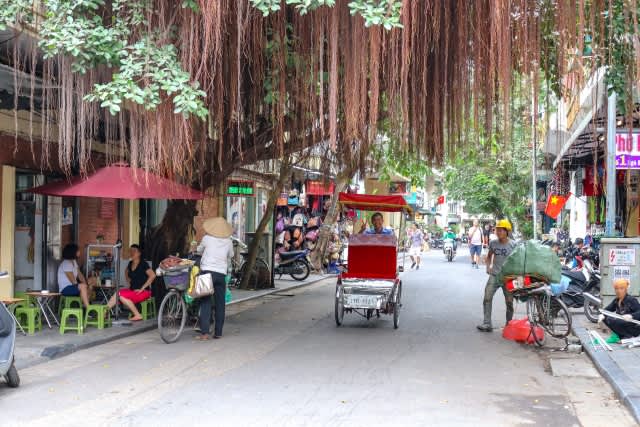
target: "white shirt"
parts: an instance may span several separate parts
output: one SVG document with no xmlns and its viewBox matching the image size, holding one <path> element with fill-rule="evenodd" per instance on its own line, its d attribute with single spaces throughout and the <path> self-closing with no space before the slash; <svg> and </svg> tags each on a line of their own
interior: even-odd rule
<svg viewBox="0 0 640 427">
<path fill-rule="evenodd" d="M 198 253 L 202 254 L 200 265 L 200 271 L 211 271 L 227 275 L 228 265 L 228 259 L 234 257 L 232 240 L 228 238 L 217 238 L 209 235 L 205 235 L 197 249 Z"/>
<path fill-rule="evenodd" d="M 470 242 L 471 245 L 482 245 L 482 234 L 483 236 L 482 230 L 478 227 L 472 227 L 469 232 Z"/>
<path fill-rule="evenodd" d="M 59 266 L 57 272 L 57 276 L 59 291 L 60 292 L 69 285 L 76 284 L 71 282 L 65 273 L 68 272 L 72 273 L 73 277 L 77 279 L 78 273 L 78 265 L 76 260 L 63 260 Z"/>
</svg>

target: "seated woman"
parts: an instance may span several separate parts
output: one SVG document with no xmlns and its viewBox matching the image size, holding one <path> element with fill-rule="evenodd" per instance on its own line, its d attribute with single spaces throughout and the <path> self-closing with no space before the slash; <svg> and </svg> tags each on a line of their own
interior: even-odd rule
<svg viewBox="0 0 640 427">
<path fill-rule="evenodd" d="M 627 320 L 636 320 L 640 321 L 640 302 L 635 298 L 628 295 L 628 289 L 630 284 L 627 279 L 616 279 L 613 284 L 616 295 L 616 299 L 603 310 L 617 313 Z M 613 331 L 611 335 L 607 340 L 608 343 L 617 343 L 622 339 L 640 336 L 640 325 L 623 320 L 601 315 L 600 320 Z"/>
<path fill-rule="evenodd" d="M 151 296 L 150 287 L 156 277 L 155 273 L 143 259 L 139 245 L 133 244 L 130 249 L 131 260 L 126 268 L 125 275 L 126 279 L 129 284 L 129 288 L 121 289 L 119 293 L 120 300 L 132 313 L 131 321 L 139 321 L 143 319 L 135 304 L 148 300 Z M 116 295 L 114 294 L 107 304 L 111 310 L 116 304 Z"/>
<path fill-rule="evenodd" d="M 85 309 L 89 304 L 89 295 L 92 293 L 93 283 L 88 283 L 79 268 L 77 260 L 80 256 L 80 250 L 78 245 L 72 243 L 65 246 L 62 254 L 63 260 L 58 268 L 57 276 L 59 291 L 65 297 L 80 296 Z"/>
</svg>

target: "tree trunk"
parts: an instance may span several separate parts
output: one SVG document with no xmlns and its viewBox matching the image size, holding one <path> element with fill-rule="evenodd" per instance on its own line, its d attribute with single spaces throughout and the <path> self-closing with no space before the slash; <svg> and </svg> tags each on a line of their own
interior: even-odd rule
<svg viewBox="0 0 640 427">
<path fill-rule="evenodd" d="M 146 259 L 151 261 L 154 269 L 158 267 L 161 261 L 168 256 L 177 254 L 184 255 L 188 252 L 191 240 L 194 234 L 193 222 L 197 212 L 195 201 L 174 200 L 169 202 L 164 216 L 162 222 L 145 236 L 144 253 Z M 160 278 L 154 284 L 152 291 L 157 301 L 161 300 L 165 293 L 164 286 Z"/>
<path fill-rule="evenodd" d="M 331 230 L 336 220 L 338 212 L 337 209 L 339 192 L 342 192 L 349 182 L 352 175 L 351 171 L 346 171 L 336 177 L 336 183 L 332 197 L 332 201 L 331 206 L 320 229 L 318 240 L 315 250 L 311 254 L 311 258 L 310 260 L 313 268 L 317 271 L 322 271 L 323 262 L 331 233 Z"/>
<path fill-rule="evenodd" d="M 281 161 L 279 175 L 278 179 L 274 183 L 273 187 L 269 194 L 266 211 L 263 216 L 255 232 L 254 238 L 249 245 L 245 271 L 253 272 L 256 261 L 260 243 L 268 225 L 273 216 L 278 198 L 284 187 L 286 180 L 290 177 L 291 169 L 291 154 L 285 154 Z M 244 289 L 253 288 L 260 285 L 264 282 L 265 278 L 259 277 L 254 278 L 252 274 L 243 275 L 239 288 Z M 271 282 L 271 276 L 267 278 Z M 254 281 L 258 283 L 249 283 Z M 266 254 L 269 256 L 272 254 Z"/>
</svg>

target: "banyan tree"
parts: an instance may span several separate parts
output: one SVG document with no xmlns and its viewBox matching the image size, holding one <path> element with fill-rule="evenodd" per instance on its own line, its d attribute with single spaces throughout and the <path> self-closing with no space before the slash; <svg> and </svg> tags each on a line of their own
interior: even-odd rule
<svg viewBox="0 0 640 427">
<path fill-rule="evenodd" d="M 429 164 L 438 164 L 459 149 L 476 146 L 471 136 L 499 132 L 507 140 L 510 117 L 509 100 L 513 75 L 533 76 L 531 84 L 547 83 L 562 97 L 562 77 L 570 60 L 582 61 L 581 51 L 587 42 L 597 62 L 609 65 L 624 78 L 615 80 L 618 85 L 633 85 L 638 74 L 637 0 L 313 0 L 42 0 L 0 0 L 0 26 L 8 25 L 5 61 L 16 69 L 42 80 L 41 103 L 29 107 L 42 118 L 43 127 L 56 127 L 56 140 L 47 131 L 32 149 L 47 152 L 55 143 L 60 164 L 67 173 L 87 173 L 94 144 L 105 145 L 107 162 L 122 161 L 207 188 L 240 166 L 294 152 L 321 142 L 328 144 L 339 162 L 357 169 L 366 166 L 370 145 L 376 143 L 382 122 L 387 139 Z M 611 55 L 610 45 L 621 46 L 621 55 Z M 29 98 L 34 93 L 17 93 L 14 99 Z"/>
</svg>

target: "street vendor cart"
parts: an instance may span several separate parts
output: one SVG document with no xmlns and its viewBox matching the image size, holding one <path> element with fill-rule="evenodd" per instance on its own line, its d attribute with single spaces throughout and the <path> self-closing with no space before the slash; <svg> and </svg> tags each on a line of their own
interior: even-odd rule
<svg viewBox="0 0 640 427">
<path fill-rule="evenodd" d="M 342 325 L 345 312 L 358 314 L 369 320 L 374 316 L 378 317 L 382 314 L 393 315 L 394 328 L 398 328 L 401 304 L 402 283 L 399 277 L 398 256 L 398 240 L 395 234 L 354 234 L 349 239 L 349 256 L 348 269 L 339 275 L 335 294 L 335 319 L 337 326 Z M 386 196 L 364 195 L 341 193 L 338 201 L 340 208 L 374 212 L 401 212 L 401 225 L 400 230 L 404 230 L 405 215 L 412 211 L 402 196 Z"/>
</svg>

